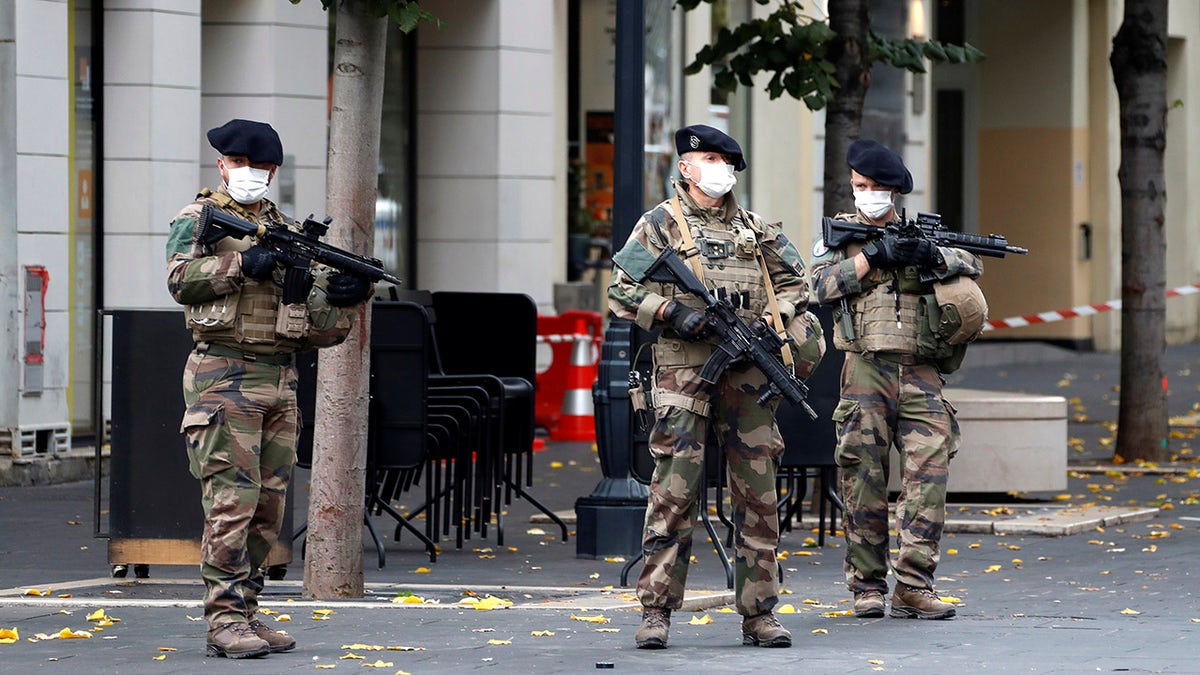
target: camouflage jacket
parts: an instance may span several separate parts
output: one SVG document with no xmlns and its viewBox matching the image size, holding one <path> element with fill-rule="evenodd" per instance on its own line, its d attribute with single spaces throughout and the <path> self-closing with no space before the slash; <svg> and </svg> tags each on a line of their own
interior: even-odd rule
<svg viewBox="0 0 1200 675">
<path fill-rule="evenodd" d="M 322 266 L 313 267 L 314 283 L 302 310 L 302 328 L 291 335 L 276 335 L 273 325 L 281 296 L 281 273 L 277 269 L 276 278 L 261 282 L 246 278 L 241 271 L 240 252 L 252 246 L 252 241 L 226 238 L 211 246 L 200 244 L 195 236 L 202 208 L 209 205 L 256 224 L 286 223 L 291 229 L 299 230 L 299 224 L 279 211 L 273 202 L 264 199 L 257 214 L 232 200 L 223 186 L 216 191 L 204 190 L 172 220 L 166 249 L 168 291 L 177 302 L 188 307 L 188 315 L 201 308 L 223 310 L 228 304 L 235 315 L 217 325 L 207 319 L 199 322 L 188 320 L 196 341 L 236 342 L 248 351 L 260 353 L 288 352 L 339 344 L 349 333 L 357 307 L 337 308 L 326 303 L 324 290 L 330 270 Z M 259 312 L 270 312 L 270 317 L 258 317 Z M 248 321 L 256 324 L 252 326 L 240 325 Z"/>
<path fill-rule="evenodd" d="M 723 205 L 715 208 L 700 207 L 689 195 L 683 182 L 673 185 L 685 219 L 697 241 L 705 231 L 729 232 L 742 228 L 753 230 L 764 256 L 784 324 L 788 323 L 795 314 L 806 309 L 809 297 L 807 281 L 802 257 L 782 232 L 779 224 L 766 224 L 755 214 L 740 209 L 732 193 L 727 196 Z M 674 288 L 638 282 L 619 266 L 615 266 L 608 292 L 609 308 L 615 316 L 635 322 L 648 331 L 663 325 L 654 317 L 662 305 L 675 298 L 691 306 L 695 301 L 690 295 Z M 655 257 L 667 246 L 683 248 L 682 237 L 670 206 L 670 200 L 666 200 L 640 218 L 625 245 L 625 250 L 638 245 Z M 747 309 L 758 316 L 769 312 L 764 300 L 752 302 Z"/>
</svg>

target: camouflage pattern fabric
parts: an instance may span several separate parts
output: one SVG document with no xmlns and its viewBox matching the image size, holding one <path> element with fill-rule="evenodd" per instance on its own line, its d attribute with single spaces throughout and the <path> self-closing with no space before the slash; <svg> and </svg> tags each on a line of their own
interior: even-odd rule
<svg viewBox="0 0 1200 675">
<path fill-rule="evenodd" d="M 835 455 L 845 509 L 843 515 L 847 549 L 844 568 L 848 587 L 853 592 L 872 590 L 887 591 L 888 521 L 888 479 L 891 447 L 894 443 L 900 458 L 901 489 L 895 508 L 899 553 L 893 563 L 896 580 L 917 588 L 932 588 L 939 557 L 939 544 L 944 526 L 949 458 L 957 451 L 960 435 L 953 407 L 942 398 L 943 379 L 935 367 L 910 356 L 847 352 L 841 376 L 841 399 L 834 413 L 838 440 Z"/>
<path fill-rule="evenodd" d="M 638 597 L 643 605 L 678 609 L 682 603 L 696 526 L 699 490 L 705 489 L 704 468 L 705 443 L 710 429 L 726 459 L 735 530 L 735 599 L 738 612 L 747 617 L 769 611 L 777 604 L 779 576 L 776 555 L 779 536 L 776 489 L 776 470 L 784 445 L 774 420 L 774 406 L 763 408 L 756 401 L 768 384 L 761 372 L 751 366 L 733 367 L 712 386 L 699 380 L 699 367 L 658 368 L 657 387 L 686 392 L 710 403 L 712 419 L 677 406 L 661 406 L 656 411 L 657 418 L 649 439 L 650 451 L 656 461 L 647 508 L 643 541 L 644 567 L 638 581 Z"/>
<path fill-rule="evenodd" d="M 278 538 L 283 519 L 286 493 L 295 460 L 300 421 L 297 403 L 297 373 L 294 367 L 258 363 L 192 352 L 182 375 L 186 410 L 181 427 L 185 433 L 190 471 L 201 483 L 205 523 L 201 543 L 201 573 L 206 586 L 205 615 L 211 629 L 229 622 L 253 620 L 263 582 L 260 569 Z"/>
</svg>

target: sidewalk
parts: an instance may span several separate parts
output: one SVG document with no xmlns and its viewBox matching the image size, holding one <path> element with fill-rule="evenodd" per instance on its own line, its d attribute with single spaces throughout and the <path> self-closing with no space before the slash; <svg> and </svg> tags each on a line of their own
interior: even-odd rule
<svg viewBox="0 0 1200 675">
<path fill-rule="evenodd" d="M 739 617 L 728 610 L 723 568 L 708 548 L 697 541 L 688 602 L 704 611 L 676 613 L 669 650 L 649 653 L 632 648 L 640 611 L 631 589 L 618 586 L 622 562 L 576 558 L 574 541 L 563 544 L 552 527 L 530 522 L 534 510 L 521 501 L 508 508 L 505 546 L 475 539 L 456 551 L 450 539 L 433 565 L 410 535 L 395 543 L 387 516 L 375 520 L 386 541 L 386 568 L 378 570 L 369 537 L 363 546 L 368 592 L 365 599 L 321 602 L 301 598 L 299 548 L 283 582 L 269 582 L 264 601 L 278 625 L 298 637 L 297 651 L 239 663 L 205 658 L 198 575 L 195 567 L 153 566 L 150 580 L 109 579 L 104 539 L 93 539 L 91 482 L 0 490 L 0 630 L 17 627 L 21 641 L 0 645 L 0 672 L 68 668 L 61 672 L 190 673 L 216 669 L 223 672 L 274 673 L 334 666 L 339 673 L 379 662 L 378 672 L 463 672 L 495 667 L 507 672 L 582 672 L 601 668 L 629 672 L 739 672 L 783 668 L 816 672 L 1081 672 L 1086 671 L 1199 672 L 1200 606 L 1195 570 L 1200 549 L 1200 465 L 1190 461 L 1160 468 L 1110 467 L 1105 421 L 1115 420 L 1115 356 L 1066 354 L 1032 364 L 968 367 L 952 376 L 954 385 L 1077 396 L 1087 419 L 1071 421 L 1072 455 L 1068 491 L 949 504 L 948 520 L 963 523 L 945 536 L 937 584 L 942 595 L 958 598 L 958 618 L 939 622 L 853 618 L 841 576 L 842 543 L 836 537 L 815 548 L 815 516 L 782 537 L 780 548 L 785 573 L 779 618 L 794 633 L 794 649 L 769 650 L 740 647 Z M 601 476 L 595 453 L 587 443 L 552 443 L 536 457 L 534 494 L 554 510 L 571 510 L 576 497 L 588 494 Z M 1200 396 L 1200 348 L 1169 349 L 1172 415 L 1186 416 Z M 121 620 L 87 638 L 28 641 L 38 635 L 95 628 L 86 616 L 100 609 Z M 1021 521 L 1072 523 L 1071 532 L 1017 531 L 999 534 L 996 527 Z M 459 602 L 490 595 L 513 602 L 510 607 L 481 612 Z M 1187 458 L 1191 431 L 1180 424 L 1171 448 Z M 1145 519 L 1096 521 L 1105 510 Z"/>
</svg>

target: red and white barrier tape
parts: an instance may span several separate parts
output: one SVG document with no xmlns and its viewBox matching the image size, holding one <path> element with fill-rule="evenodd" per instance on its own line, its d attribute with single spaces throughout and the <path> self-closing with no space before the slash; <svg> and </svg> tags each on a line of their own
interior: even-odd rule
<svg viewBox="0 0 1200 675">
<path fill-rule="evenodd" d="M 1053 311 L 995 320 L 989 320 L 984 327 L 985 331 L 1003 328 L 1009 328 L 1026 326 L 1097 314 L 1102 312 L 1121 309 L 1122 304 L 1121 300 L 1113 300 L 1106 302 L 1081 306 L 1063 310 Z M 1200 283 L 1180 287 L 1168 290 L 1165 294 L 1167 298 L 1194 294 L 1200 292 Z"/>
<path fill-rule="evenodd" d="M 594 336 L 587 334 L 558 334 L 554 335 L 536 335 L 536 343 L 558 343 L 582 341 L 590 341 L 599 342 L 602 338 L 599 336 Z"/>
</svg>

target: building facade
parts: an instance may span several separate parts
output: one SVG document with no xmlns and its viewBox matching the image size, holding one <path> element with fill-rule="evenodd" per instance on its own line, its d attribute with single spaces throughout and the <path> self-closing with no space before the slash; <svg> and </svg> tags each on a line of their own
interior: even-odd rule
<svg viewBox="0 0 1200 675">
<path fill-rule="evenodd" d="M 331 22 L 318 0 L 0 0 L 0 297 L 0 453 L 56 453 L 71 436 L 103 430 L 106 365 L 97 309 L 174 308 L 163 279 L 167 224 L 201 187 L 216 187 L 215 155 L 203 133 L 233 117 L 267 120 L 281 132 L 286 156 L 270 195 L 295 215 L 324 214 Z M 528 293 L 545 312 L 554 312 L 555 286 L 579 277 L 577 239 L 603 239 L 611 196 L 612 111 L 615 88 L 613 39 L 620 0 L 423 0 L 444 26 L 423 25 L 411 36 L 390 31 L 374 253 L 414 288 Z M 909 210 L 942 212 L 950 226 L 970 232 L 1000 232 L 1032 253 L 988 263 L 983 283 L 995 318 L 1062 309 L 1120 298 L 1119 137 L 1116 94 L 1107 57 L 1124 8 L 1121 0 L 873 0 L 873 26 L 886 34 L 971 42 L 989 57 L 980 65 L 936 66 L 925 76 L 875 66 L 862 131 L 902 150 L 918 187 L 902 204 Z M 770 100 L 760 87 L 726 96 L 713 92 L 709 70 L 685 77 L 681 69 L 719 28 L 771 10 L 750 0 L 724 0 L 684 14 L 669 0 L 646 0 L 646 202 L 661 199 L 673 169 L 672 130 L 685 123 L 710 123 L 741 139 L 750 165 L 737 188 L 740 198 L 807 249 L 825 212 L 822 200 L 824 116 L 789 98 Z M 1171 2 L 1169 65 L 1168 146 L 1168 288 L 1197 282 L 1200 223 L 1187 189 L 1200 175 L 1200 158 L 1185 150 L 1200 130 L 1199 5 Z M 1116 312 L 988 334 L 986 339 L 1050 340 L 1085 348 L 1114 349 L 1120 338 Z M 1168 301 L 1169 340 L 1192 341 L 1200 334 L 1200 312 L 1193 298 Z M 812 14 L 823 19 L 826 2 L 813 1 Z"/>
</svg>

